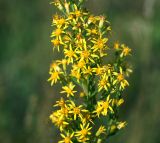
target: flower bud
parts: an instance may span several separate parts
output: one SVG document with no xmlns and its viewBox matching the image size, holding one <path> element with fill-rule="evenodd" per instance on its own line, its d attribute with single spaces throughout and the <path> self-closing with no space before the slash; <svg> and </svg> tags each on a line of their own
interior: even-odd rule
<svg viewBox="0 0 160 143">
<path fill-rule="evenodd" d="M 68 15 L 70 11 L 69 9 L 69 5 L 66 1 L 64 5 L 67 13 Z"/>
<path fill-rule="evenodd" d="M 99 27 L 101 29 L 103 27 L 105 18 L 104 16 L 100 16 Z"/>
</svg>

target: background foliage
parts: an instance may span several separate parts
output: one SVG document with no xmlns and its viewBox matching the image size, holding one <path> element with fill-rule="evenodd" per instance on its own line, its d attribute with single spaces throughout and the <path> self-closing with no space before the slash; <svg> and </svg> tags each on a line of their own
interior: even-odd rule
<svg viewBox="0 0 160 143">
<path fill-rule="evenodd" d="M 51 18 L 55 11 L 53 7 L 49 4 L 50 0 L 0 0 L 0 143 L 37 143 L 56 142 L 58 132 L 56 130 L 51 124 L 48 118 L 52 105 L 59 96 L 57 90 L 59 86 L 51 87 L 47 82 L 49 65 L 52 59 L 61 55 L 53 55 L 50 42 L 51 25 Z M 89 0 L 86 4 L 91 11 L 96 14 L 101 14 L 105 13 L 112 25 L 113 32 L 113 36 L 131 47 L 133 51 L 132 61 L 134 70 L 130 80 L 130 86 L 126 93 L 126 101 L 121 110 L 121 119 L 127 119 L 128 123 L 128 127 L 116 135 L 110 142 L 110 143 L 114 142 L 119 143 L 123 142 L 128 143 L 160 143 L 159 135 L 160 129 L 159 127 L 160 123 L 160 109 L 159 105 L 160 95 L 160 62 L 159 64 L 160 58 L 160 9 L 160 0 L 136 0 L 132 1 L 126 0 L 121 1 L 115 0 Z"/>
</svg>

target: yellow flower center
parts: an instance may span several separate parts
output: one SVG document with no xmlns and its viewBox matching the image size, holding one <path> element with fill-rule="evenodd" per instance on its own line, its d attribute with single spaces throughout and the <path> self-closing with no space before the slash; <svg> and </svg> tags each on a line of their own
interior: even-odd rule
<svg viewBox="0 0 160 143">
<path fill-rule="evenodd" d="M 80 68 L 84 67 L 85 63 L 84 61 L 79 61 L 77 66 Z"/>
<path fill-rule="evenodd" d="M 82 57 L 87 58 L 88 58 L 90 54 L 89 51 L 86 50 L 82 52 L 81 55 Z"/>
<path fill-rule="evenodd" d="M 102 112 L 103 108 L 101 106 L 97 106 L 96 110 L 97 114 L 100 114 Z"/>
<path fill-rule="evenodd" d="M 61 99 L 58 103 L 58 104 L 60 107 L 64 107 L 65 103 L 64 99 Z"/>
<path fill-rule="evenodd" d="M 78 79 L 80 79 L 81 75 L 77 70 L 72 70 L 71 73 L 71 75 L 77 78 Z"/>
<path fill-rule="evenodd" d="M 101 79 L 103 80 L 100 80 L 100 84 L 103 88 L 106 84 L 108 82 L 104 79 Z"/>
<path fill-rule="evenodd" d="M 58 78 L 59 74 L 58 72 L 53 72 L 51 76 L 52 81 L 53 80 Z"/>
<path fill-rule="evenodd" d="M 55 35 L 58 36 L 62 33 L 62 30 L 58 28 L 58 29 L 55 30 Z"/>
<path fill-rule="evenodd" d="M 67 61 L 66 59 L 63 59 L 62 62 L 63 65 L 66 65 Z"/>
<path fill-rule="evenodd" d="M 88 133 L 88 130 L 86 129 L 82 129 L 81 131 L 81 135 L 85 137 Z"/>
<path fill-rule="evenodd" d="M 75 13 L 76 17 L 80 17 L 81 16 L 81 12 L 79 10 L 75 11 Z"/>
<path fill-rule="evenodd" d="M 67 115 L 68 115 L 68 111 L 69 112 L 67 108 L 62 108 L 62 114 Z"/>
<path fill-rule="evenodd" d="M 127 56 L 131 50 L 132 49 L 130 49 L 127 47 L 126 46 L 123 50 L 124 55 Z"/>
<path fill-rule="evenodd" d="M 104 43 L 102 39 L 100 39 L 97 41 L 97 45 L 101 50 L 104 46 Z"/>
<path fill-rule="evenodd" d="M 118 81 L 122 81 L 124 78 L 125 77 L 121 74 L 117 74 L 119 75 L 117 77 Z"/>
<path fill-rule="evenodd" d="M 74 56 L 75 52 L 71 50 L 67 52 L 66 55 L 70 58 Z"/>
<path fill-rule="evenodd" d="M 92 29 L 91 32 L 93 34 L 97 34 L 97 30 L 96 29 Z"/>
<path fill-rule="evenodd" d="M 77 107 L 76 106 L 73 110 L 74 114 L 80 114 L 80 109 Z"/>
<path fill-rule="evenodd" d="M 61 119 L 57 119 L 56 125 L 57 124 L 59 126 L 63 125 L 63 120 Z"/>
<path fill-rule="evenodd" d="M 88 23 L 95 23 L 96 22 L 96 18 L 94 16 L 90 16 L 88 20 Z"/>
<path fill-rule="evenodd" d="M 71 89 L 67 87 L 66 90 L 66 91 L 68 94 L 72 94 L 72 90 Z"/>
<path fill-rule="evenodd" d="M 65 23 L 65 19 L 64 18 L 60 18 L 62 19 L 59 19 L 58 23 L 59 25 L 63 25 Z"/>
<path fill-rule="evenodd" d="M 102 74 L 102 68 L 98 68 L 100 67 L 96 68 L 96 74 L 98 75 Z"/>
<path fill-rule="evenodd" d="M 64 143 L 70 143 L 71 140 L 70 137 L 65 137 L 64 139 Z"/>
<path fill-rule="evenodd" d="M 104 109 L 108 109 L 109 105 L 109 103 L 108 102 L 104 102 L 102 106 L 103 106 Z"/>
<path fill-rule="evenodd" d="M 119 48 L 119 43 L 117 41 L 114 45 L 114 47 L 117 51 Z"/>
<path fill-rule="evenodd" d="M 52 41 L 53 45 L 56 46 L 60 45 L 60 41 L 57 39 L 53 40 Z"/>
</svg>

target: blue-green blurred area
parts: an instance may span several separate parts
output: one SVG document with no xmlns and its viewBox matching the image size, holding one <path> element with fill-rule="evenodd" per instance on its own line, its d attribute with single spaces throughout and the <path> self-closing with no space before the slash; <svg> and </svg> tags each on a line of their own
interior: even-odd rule
<svg viewBox="0 0 160 143">
<path fill-rule="evenodd" d="M 58 86 L 53 87 L 47 82 L 49 66 L 52 60 L 59 56 L 54 54 L 50 42 L 51 25 L 52 17 L 55 11 L 49 0 L 0 0 L 0 143 L 56 143 L 58 132 L 52 125 L 49 120 L 48 117 L 52 109 L 52 105 L 58 97 Z M 133 52 L 133 55 L 130 62 L 132 63 L 134 71 L 130 79 L 130 86 L 125 93 L 125 103 L 121 109 L 121 119 L 128 122 L 127 128 L 115 135 L 109 142 L 112 143 L 160 143 L 159 135 L 160 135 L 160 86 L 160 1 L 158 0 L 101 0 L 88 0 L 86 5 L 95 15 L 105 14 L 112 25 L 113 30 L 112 35 L 114 39 L 125 43 L 131 47 Z"/>
</svg>

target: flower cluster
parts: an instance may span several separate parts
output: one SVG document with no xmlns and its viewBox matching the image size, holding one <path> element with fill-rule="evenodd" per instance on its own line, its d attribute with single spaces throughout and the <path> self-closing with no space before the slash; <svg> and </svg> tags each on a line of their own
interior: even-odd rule
<svg viewBox="0 0 160 143">
<path fill-rule="evenodd" d="M 52 24 L 53 28 L 53 31 L 51 35 L 51 42 L 53 45 L 53 49 L 62 54 L 61 59 L 53 61 L 49 69 L 50 78 L 47 80 L 51 82 L 51 85 L 59 83 L 63 86 L 60 92 L 61 96 L 54 106 L 56 108 L 50 116 L 52 123 L 60 129 L 62 139 L 58 143 L 100 143 L 107 139 L 110 136 L 114 134 L 125 126 L 126 122 L 118 121 L 119 107 L 124 101 L 122 95 L 124 90 L 129 84 L 126 78 L 133 71 L 127 66 L 126 59 L 132 50 L 125 45 L 118 42 L 113 43 L 109 42 L 109 37 L 111 33 L 111 26 L 104 16 L 95 16 L 83 8 L 83 0 L 54 0 L 53 4 L 58 8 L 61 14 L 54 15 Z"/>
</svg>

